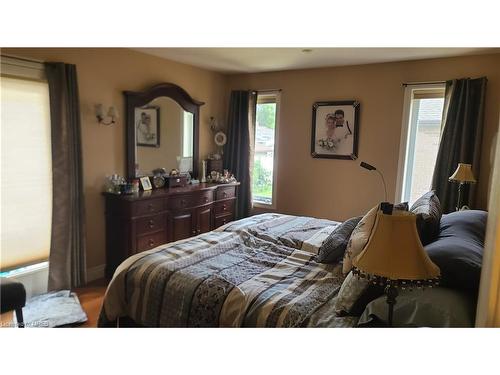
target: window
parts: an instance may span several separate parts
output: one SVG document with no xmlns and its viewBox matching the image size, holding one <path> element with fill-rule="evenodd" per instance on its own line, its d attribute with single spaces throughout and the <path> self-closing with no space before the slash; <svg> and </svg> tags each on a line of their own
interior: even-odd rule
<svg viewBox="0 0 500 375">
<path fill-rule="evenodd" d="M 183 111 L 182 110 L 183 116 L 182 122 L 183 126 L 182 131 L 181 137 L 182 135 L 182 157 L 193 157 L 193 115 L 191 112 Z"/>
<path fill-rule="evenodd" d="M 1 89 L 1 232 L 1 246 L 0 271 L 6 271 L 47 260 L 50 248 L 52 212 L 52 170 L 50 113 L 48 84 L 43 81 L 2 75 L 0 81 Z M 5 61 L 2 56 L 2 74 L 7 72 Z M 25 65 L 22 69 L 29 70 Z M 36 74 L 40 75 L 40 68 Z"/>
<path fill-rule="evenodd" d="M 411 204 L 430 189 L 442 130 L 442 117 L 444 102 L 444 84 L 433 84 L 431 85 L 410 85 L 406 87 L 404 116 L 403 121 L 402 144 L 400 157 L 400 169 L 398 186 L 401 192 L 400 196 L 402 201 L 407 201 Z"/>
<path fill-rule="evenodd" d="M 257 97 L 255 125 L 255 142 L 252 179 L 252 195 L 253 203 L 257 205 L 271 206 L 275 207 L 275 193 L 276 179 L 275 166 L 276 162 L 275 153 L 275 143 L 277 126 L 279 101 L 279 94 L 275 92 L 271 93 L 268 92 L 264 93 L 258 93 Z"/>
</svg>

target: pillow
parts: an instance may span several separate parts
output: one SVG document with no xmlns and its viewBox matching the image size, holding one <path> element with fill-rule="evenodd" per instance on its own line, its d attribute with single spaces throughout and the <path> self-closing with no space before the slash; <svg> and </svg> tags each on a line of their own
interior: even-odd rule
<svg viewBox="0 0 500 375">
<path fill-rule="evenodd" d="M 487 212 L 476 210 L 465 210 L 451 213 L 443 216 L 440 223 L 440 232 L 437 240 L 424 247 L 430 258 L 441 270 L 441 285 L 465 291 L 477 295 L 480 280 L 487 216 Z"/>
<path fill-rule="evenodd" d="M 351 270 L 345 279 L 338 293 L 335 305 L 335 311 L 338 316 L 351 315 L 357 316 L 361 315 L 368 303 L 382 295 L 384 292 L 384 288 L 374 284 L 363 278 L 358 278 Z"/>
<path fill-rule="evenodd" d="M 419 236 L 423 246 L 427 245 L 436 239 L 439 233 L 439 228 L 442 211 L 439 200 L 434 191 L 429 191 L 421 197 L 411 206 L 410 211 L 416 215 L 416 223 Z"/>
<path fill-rule="evenodd" d="M 345 275 L 352 269 L 352 262 L 355 257 L 360 253 L 368 241 L 372 230 L 374 226 L 377 212 L 378 212 L 379 206 L 377 205 L 367 212 L 363 217 L 358 223 L 352 232 L 344 255 L 343 262 L 342 270 Z"/>
<path fill-rule="evenodd" d="M 361 253 L 368 241 L 375 223 L 376 215 L 379 209 L 379 204 L 370 210 L 359 222 L 353 230 L 346 249 L 343 260 L 343 265 L 342 270 L 344 275 L 348 273 L 352 268 L 352 262 L 355 257 Z M 405 202 L 394 205 L 393 210 L 401 210 L 408 211 L 408 203 Z"/>
<path fill-rule="evenodd" d="M 393 327 L 473 327 L 475 319 L 475 300 L 465 293 L 450 289 L 439 287 L 438 288 L 414 289 L 413 291 L 405 290 L 400 290 L 394 306 L 393 321 Z M 358 321 L 358 326 L 365 327 L 386 327 L 388 324 L 388 307 L 385 296 L 382 296 L 369 303 Z"/>
<path fill-rule="evenodd" d="M 343 256 L 352 232 L 361 219 L 363 217 L 359 216 L 350 219 L 337 226 L 333 232 L 326 238 L 319 249 L 318 254 L 316 257 L 316 261 L 322 263 L 333 263 Z"/>
</svg>

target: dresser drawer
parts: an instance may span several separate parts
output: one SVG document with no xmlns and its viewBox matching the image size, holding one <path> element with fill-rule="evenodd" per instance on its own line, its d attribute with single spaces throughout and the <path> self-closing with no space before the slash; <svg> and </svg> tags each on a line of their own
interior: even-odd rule
<svg viewBox="0 0 500 375">
<path fill-rule="evenodd" d="M 232 215 L 228 215 L 217 217 L 214 220 L 214 227 L 217 228 L 230 222 L 234 220 L 234 215 L 230 214 Z"/>
<path fill-rule="evenodd" d="M 220 202 L 215 203 L 215 216 L 222 216 L 235 213 L 234 212 L 234 208 L 235 200 L 231 199 L 232 200 L 228 200 Z"/>
<path fill-rule="evenodd" d="M 167 222 L 166 214 L 161 214 L 142 218 L 137 220 L 136 227 L 137 235 L 141 235 L 147 233 L 155 232 L 164 229 L 166 226 L 166 220 Z"/>
<path fill-rule="evenodd" d="M 150 200 L 146 200 L 137 202 L 134 202 L 134 211 L 136 216 L 158 213 L 164 210 L 164 200 L 162 199 L 154 199 Z"/>
<path fill-rule="evenodd" d="M 207 204 L 213 202 L 213 195 L 214 197 L 213 191 L 204 191 L 195 196 L 195 200 L 196 206 Z"/>
<path fill-rule="evenodd" d="M 218 187 L 217 189 L 216 196 L 216 200 L 221 200 L 235 197 L 235 191 L 236 187 L 234 186 L 230 186 L 226 187 Z"/>
<path fill-rule="evenodd" d="M 168 206 L 169 210 L 180 210 L 188 208 L 195 206 L 195 200 L 193 196 L 191 195 L 175 195 L 171 197 L 169 197 Z"/>
<path fill-rule="evenodd" d="M 167 242 L 166 231 L 158 232 L 146 235 L 141 236 L 137 238 L 137 252 L 148 250 L 156 247 Z"/>
</svg>

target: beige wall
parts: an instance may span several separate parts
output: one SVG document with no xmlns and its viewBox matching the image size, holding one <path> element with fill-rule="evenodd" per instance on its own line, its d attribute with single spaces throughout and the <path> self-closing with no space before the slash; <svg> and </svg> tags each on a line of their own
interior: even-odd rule
<svg viewBox="0 0 500 375">
<path fill-rule="evenodd" d="M 104 199 L 101 194 L 104 176 L 114 173 L 125 174 L 125 134 L 124 101 L 122 90 L 141 90 L 162 82 L 171 82 L 183 87 L 193 98 L 206 103 L 200 110 L 200 156 L 204 157 L 207 153 L 215 151 L 208 125 L 210 115 L 223 119 L 225 103 L 225 94 L 224 77 L 219 74 L 183 64 L 173 62 L 126 49 L 64 49 L 60 48 L 26 49 L 17 49 L 5 48 L 0 53 L 48 61 L 58 61 L 77 65 L 82 119 L 82 135 L 84 182 L 86 205 L 87 239 L 87 266 L 91 268 L 105 263 L 105 238 Z M 97 123 L 94 112 L 95 103 L 102 103 L 106 108 L 112 104 L 116 107 L 120 116 L 118 124 L 111 126 L 104 126 Z"/>
<path fill-rule="evenodd" d="M 229 89 L 282 89 L 278 144 L 277 211 L 282 212 L 342 220 L 363 213 L 383 199 L 383 188 L 377 174 L 368 172 L 357 165 L 363 160 L 376 166 L 384 173 L 388 187 L 389 200 L 395 196 L 403 105 L 403 93 L 402 82 L 417 82 L 469 77 L 488 76 L 486 101 L 485 125 L 482 149 L 481 170 L 478 187 L 480 208 L 486 208 L 490 173 L 490 156 L 491 140 L 498 127 L 500 95 L 500 54 L 490 55 L 341 67 L 239 75 L 229 76 Z M 361 103 L 358 161 L 313 159 L 310 155 L 312 104 L 316 101 L 345 100 L 356 99 Z"/>
</svg>

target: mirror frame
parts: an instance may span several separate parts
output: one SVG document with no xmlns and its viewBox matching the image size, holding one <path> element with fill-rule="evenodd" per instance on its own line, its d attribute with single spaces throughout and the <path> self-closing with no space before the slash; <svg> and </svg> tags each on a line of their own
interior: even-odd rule
<svg viewBox="0 0 500 375">
<path fill-rule="evenodd" d="M 136 163 L 136 139 L 134 118 L 136 107 L 142 107 L 158 97 L 166 97 L 170 98 L 179 104 L 184 110 L 193 114 L 193 155 L 192 178 L 198 178 L 199 150 L 199 108 L 206 103 L 194 99 L 181 87 L 172 83 L 161 83 L 141 92 L 131 91 L 124 91 L 126 111 L 126 165 L 127 177 L 130 179 L 138 178 L 135 167 Z"/>
</svg>

